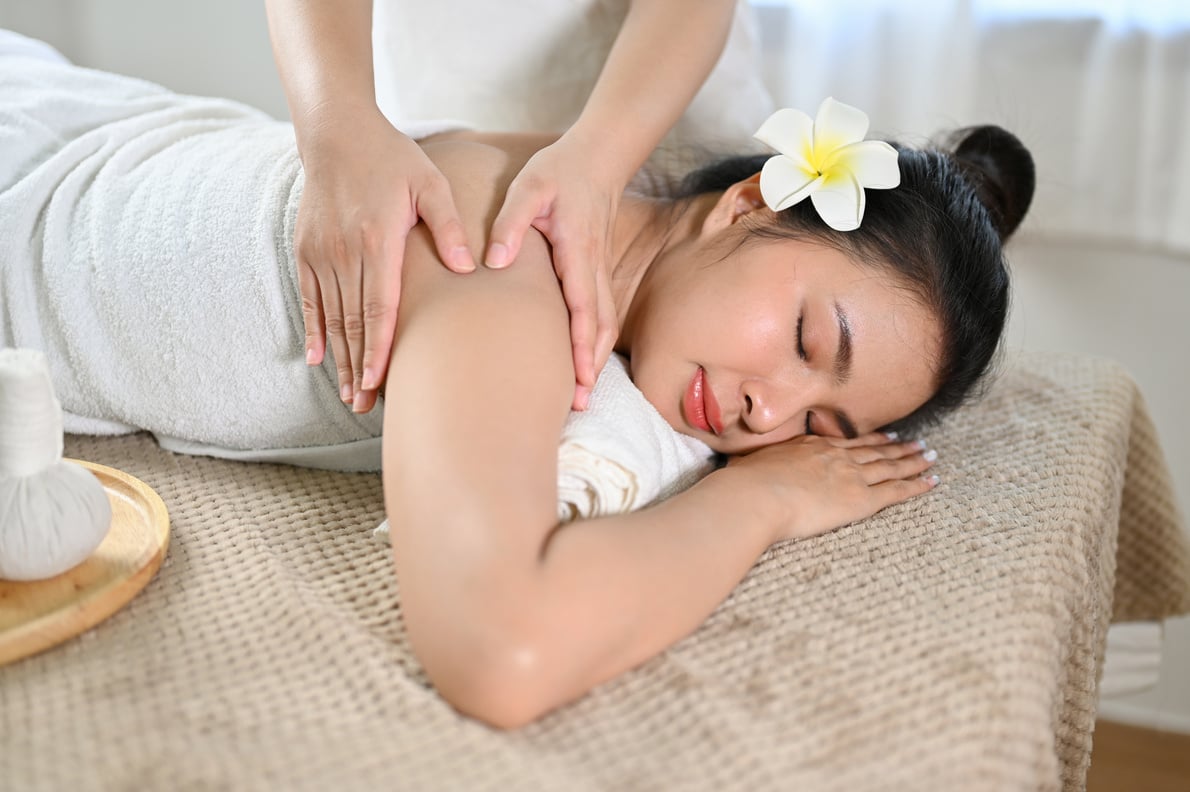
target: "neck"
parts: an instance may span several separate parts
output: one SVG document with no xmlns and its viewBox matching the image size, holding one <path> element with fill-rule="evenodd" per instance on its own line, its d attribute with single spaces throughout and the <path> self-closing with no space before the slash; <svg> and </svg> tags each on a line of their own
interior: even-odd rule
<svg viewBox="0 0 1190 792">
<path fill-rule="evenodd" d="M 616 312 L 619 339 L 615 349 L 625 353 L 630 346 L 632 318 L 646 300 L 648 275 L 664 256 L 682 242 L 696 235 L 704 217 L 714 203 L 715 195 L 699 196 L 681 200 L 655 199 L 629 194 L 621 201 L 614 230 L 611 271 L 609 284 Z"/>
</svg>

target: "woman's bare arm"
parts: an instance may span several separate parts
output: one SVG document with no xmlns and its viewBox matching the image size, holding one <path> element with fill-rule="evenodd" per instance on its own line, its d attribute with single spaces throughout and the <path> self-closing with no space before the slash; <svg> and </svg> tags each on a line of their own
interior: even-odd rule
<svg viewBox="0 0 1190 792">
<path fill-rule="evenodd" d="M 685 494 L 644 512 L 556 527 L 556 449 L 568 409 L 573 378 L 565 309 L 544 241 L 534 233 L 518 267 L 457 277 L 440 266 L 426 234 L 419 228 L 410 239 L 404 288 L 405 300 L 389 375 L 385 407 L 384 484 L 405 621 L 416 653 L 442 695 L 460 710 L 500 727 L 523 724 L 647 659 L 695 629 L 740 580 L 774 536 L 773 523 L 730 469 L 712 476 Z M 439 147 L 430 155 L 451 179 L 474 241 L 478 241 L 510 175 L 504 154 L 457 142 Z"/>
</svg>

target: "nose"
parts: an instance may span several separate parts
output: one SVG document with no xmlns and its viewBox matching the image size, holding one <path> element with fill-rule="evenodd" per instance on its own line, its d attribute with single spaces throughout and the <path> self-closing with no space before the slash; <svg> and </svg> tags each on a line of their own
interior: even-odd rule
<svg viewBox="0 0 1190 792">
<path fill-rule="evenodd" d="M 742 385 L 743 407 L 741 418 L 749 430 L 757 434 L 764 434 L 775 430 L 806 409 L 790 391 L 789 386 L 782 386 L 775 383 L 758 380 L 747 380 Z"/>
</svg>

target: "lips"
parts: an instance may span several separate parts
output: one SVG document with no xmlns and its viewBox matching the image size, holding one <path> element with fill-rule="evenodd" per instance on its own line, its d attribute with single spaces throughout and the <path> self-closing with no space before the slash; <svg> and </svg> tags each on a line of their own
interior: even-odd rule
<svg viewBox="0 0 1190 792">
<path fill-rule="evenodd" d="M 686 418 L 691 425 L 700 430 L 717 434 L 721 434 L 723 427 L 720 409 L 713 392 L 706 382 L 704 369 L 699 367 L 692 378 L 684 394 L 682 405 Z"/>
</svg>

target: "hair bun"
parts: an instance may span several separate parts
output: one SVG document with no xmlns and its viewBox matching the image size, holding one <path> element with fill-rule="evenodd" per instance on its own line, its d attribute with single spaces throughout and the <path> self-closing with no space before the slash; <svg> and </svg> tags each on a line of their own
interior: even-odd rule
<svg viewBox="0 0 1190 792">
<path fill-rule="evenodd" d="M 1035 166 L 1030 152 L 1016 136 L 999 126 L 984 125 L 963 128 L 954 132 L 950 138 L 954 158 L 960 165 L 965 176 L 972 182 L 981 201 L 990 212 L 995 227 L 1002 241 L 1007 239 L 1018 227 L 1030 205 L 1035 187 Z"/>
</svg>

